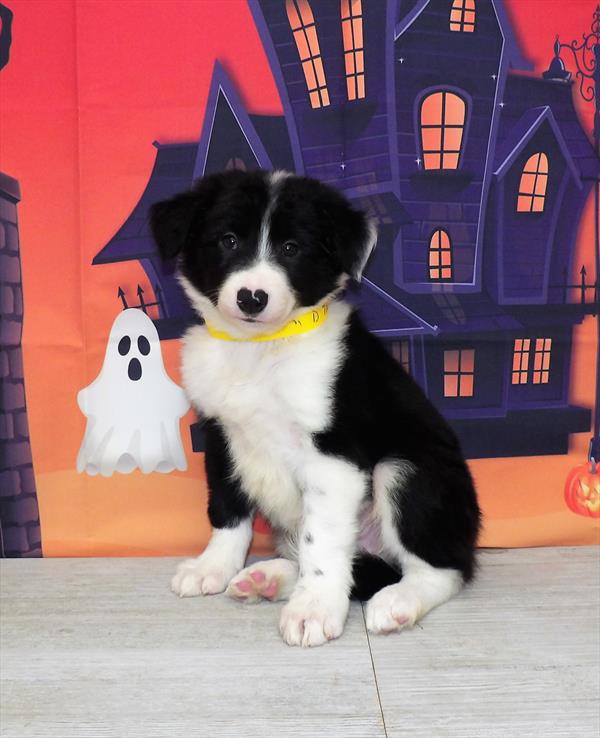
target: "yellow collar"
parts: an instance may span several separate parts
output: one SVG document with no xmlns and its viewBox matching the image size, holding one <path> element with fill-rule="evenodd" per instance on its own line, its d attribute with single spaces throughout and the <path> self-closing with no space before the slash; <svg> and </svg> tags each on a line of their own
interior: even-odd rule
<svg viewBox="0 0 600 738">
<path fill-rule="evenodd" d="M 271 341 L 294 336 L 312 331 L 325 323 L 328 313 L 328 305 L 323 305 L 301 314 L 293 319 L 281 329 L 271 334 L 260 334 L 246 338 L 241 338 L 235 337 L 224 331 L 219 330 L 212 326 L 207 321 L 205 324 L 208 331 L 211 336 L 220 340 L 242 342 L 258 342 Z"/>
</svg>

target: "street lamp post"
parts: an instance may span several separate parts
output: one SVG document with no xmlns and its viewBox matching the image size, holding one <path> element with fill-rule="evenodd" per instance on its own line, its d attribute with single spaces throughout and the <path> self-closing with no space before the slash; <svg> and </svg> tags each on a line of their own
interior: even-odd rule
<svg viewBox="0 0 600 738">
<path fill-rule="evenodd" d="M 600 158 L 600 5 L 597 5 L 592 17 L 591 32 L 582 34 L 582 41 L 574 40 L 570 43 L 561 43 L 557 35 L 554 47 L 554 57 L 549 68 L 543 75 L 545 79 L 561 80 L 567 82 L 572 78 L 560 55 L 562 50 L 570 51 L 575 67 L 575 78 L 578 82 L 579 93 L 586 102 L 593 102 L 595 107 L 594 113 L 593 130 L 594 151 Z M 596 316 L 598 335 L 598 343 L 596 361 L 596 387 L 593 435 L 590 443 L 589 458 L 595 474 L 596 463 L 600 464 L 600 311 L 596 311 Z M 600 179 L 597 174 L 593 177 L 595 196 L 595 263 L 596 285 L 600 277 Z M 596 293 L 592 299 L 598 301 L 600 296 Z"/>
</svg>

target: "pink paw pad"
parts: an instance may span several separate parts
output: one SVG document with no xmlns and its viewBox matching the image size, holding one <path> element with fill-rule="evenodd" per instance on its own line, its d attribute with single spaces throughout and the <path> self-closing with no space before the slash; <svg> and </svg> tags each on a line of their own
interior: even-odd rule
<svg viewBox="0 0 600 738">
<path fill-rule="evenodd" d="M 268 599 L 272 599 L 277 595 L 278 589 L 278 584 L 277 580 L 273 579 L 267 585 L 262 591 L 262 596 Z"/>
<path fill-rule="evenodd" d="M 267 576 L 263 571 L 257 570 L 245 574 L 244 578 L 234 584 L 236 596 L 244 600 L 248 599 L 263 598 L 271 600 L 275 598 L 279 591 L 279 580 L 275 577 L 267 580 Z"/>
</svg>

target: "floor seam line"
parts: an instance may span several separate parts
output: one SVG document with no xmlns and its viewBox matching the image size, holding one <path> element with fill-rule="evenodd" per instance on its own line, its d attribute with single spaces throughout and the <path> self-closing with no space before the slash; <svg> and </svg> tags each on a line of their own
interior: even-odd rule
<svg viewBox="0 0 600 738">
<path fill-rule="evenodd" d="M 373 657 L 368 629 L 366 623 L 366 619 L 364 609 L 364 603 L 361 602 L 361 609 L 367 642 L 372 668 L 375 684 L 378 702 L 380 710 L 384 732 L 385 738 L 388 738 L 387 728 L 382 704 L 376 671 Z"/>
</svg>

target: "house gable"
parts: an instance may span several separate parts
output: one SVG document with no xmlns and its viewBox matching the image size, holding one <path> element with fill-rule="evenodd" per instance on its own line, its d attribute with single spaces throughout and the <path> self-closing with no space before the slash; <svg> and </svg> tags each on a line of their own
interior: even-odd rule
<svg viewBox="0 0 600 738">
<path fill-rule="evenodd" d="M 547 121 L 565 160 L 571 171 L 577 186 L 581 187 L 580 174 L 561 131 L 549 105 L 538 108 L 533 108 L 527 111 L 513 127 L 502 145 L 498 147 L 497 155 L 494 165 L 494 174 L 496 178 L 501 179 L 507 174 L 517 158 L 543 123 Z"/>
<path fill-rule="evenodd" d="M 496 249 L 498 298 L 503 304 L 531 304 L 547 302 L 550 272 L 558 220 L 563 210 L 568 185 L 581 188 L 579 174 L 550 109 L 546 107 L 526 113 L 506 140 L 504 149 L 497 161 L 495 197 L 496 201 L 497 240 Z M 543 162 L 537 174 L 535 168 L 538 161 Z"/>
<path fill-rule="evenodd" d="M 210 90 L 204 116 L 204 121 L 193 172 L 193 179 L 229 168 L 253 169 L 257 168 L 272 169 L 272 162 L 233 84 L 218 60 L 214 67 Z"/>
<path fill-rule="evenodd" d="M 493 9 L 503 34 L 507 48 L 507 55 L 511 68 L 527 71 L 533 69 L 533 65 L 524 55 L 512 28 L 510 20 L 507 15 L 503 0 L 493 0 Z M 395 26 L 394 35 L 396 40 L 411 25 L 433 0 L 400 0 L 398 8 L 398 19 Z M 452 2 L 447 2 L 445 10 L 449 16 L 452 6 Z M 478 10 L 478 2 L 475 6 L 476 13 Z"/>
</svg>

